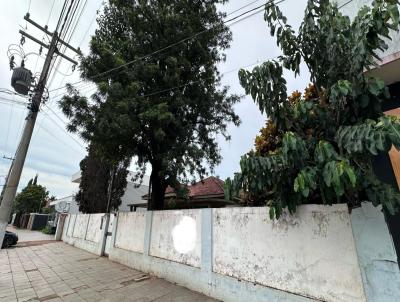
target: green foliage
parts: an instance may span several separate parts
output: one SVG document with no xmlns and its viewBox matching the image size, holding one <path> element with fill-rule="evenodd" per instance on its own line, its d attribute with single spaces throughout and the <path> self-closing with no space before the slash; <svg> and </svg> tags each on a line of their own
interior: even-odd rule
<svg viewBox="0 0 400 302">
<path fill-rule="evenodd" d="M 44 227 L 41 231 L 41 232 L 45 234 L 51 235 L 55 234 L 55 230 L 51 227 L 49 226 Z"/>
<path fill-rule="evenodd" d="M 291 27 L 277 6 L 273 4 L 266 6 L 265 19 L 283 53 L 277 60 L 265 63 L 249 71 L 239 71 L 240 81 L 245 90 L 268 116 L 271 130 L 263 140 L 282 142 L 271 152 L 251 152 L 243 156 L 240 162 L 241 172 L 226 181 L 225 192 L 228 199 L 244 198 L 270 206 L 270 217 L 279 217 L 285 207 L 293 214 L 298 204 L 311 203 L 331 204 L 336 203 L 348 203 L 350 207 L 357 206 L 365 199 L 376 205 L 381 205 L 392 214 L 400 204 L 400 195 L 396 190 L 378 180 L 373 172 L 372 161 L 379 152 L 386 152 L 393 146 L 400 149 L 400 123 L 396 118 L 384 116 L 380 104 L 391 96 L 382 80 L 369 77 L 363 72 L 376 64 L 377 53 L 386 49 L 385 39 L 390 38 L 389 31 L 398 29 L 399 24 L 398 1 L 377 0 L 372 3 L 372 7 L 362 7 L 353 21 L 341 14 L 336 5 L 327 0 L 309 0 L 303 21 L 297 34 Z M 296 91 L 288 97 L 286 82 L 283 76 L 283 68 L 293 71 L 296 75 L 300 73 L 300 62 L 304 62 L 308 68 L 312 84 L 303 95 Z M 264 142 L 259 139 L 256 146 L 263 146 Z"/>
<path fill-rule="evenodd" d="M 336 136 L 336 140 L 338 144 L 339 148 L 343 149 L 346 153 L 354 155 L 359 154 L 369 153 L 376 156 L 381 151 L 388 152 L 393 144 L 396 148 L 400 148 L 400 125 L 396 117 L 383 116 L 376 120 L 376 121 L 367 119 L 363 124 L 359 124 L 352 126 L 343 126 L 338 129 Z"/>
<path fill-rule="evenodd" d="M 80 162 L 81 174 L 81 180 L 79 186 L 79 190 L 75 197 L 76 201 L 79 206 L 79 210 L 84 213 L 103 213 L 107 212 L 108 199 L 109 195 L 109 185 L 112 178 L 112 187 L 109 211 L 117 210 L 121 203 L 121 199 L 125 191 L 127 183 L 128 167 L 131 161 L 125 161 L 116 166 L 103 159 L 102 157 L 98 156 L 93 146 L 89 150 L 89 154 Z"/>
<path fill-rule="evenodd" d="M 41 211 L 42 214 L 50 214 L 55 212 L 54 209 L 50 208 L 42 208 Z"/>
<path fill-rule="evenodd" d="M 49 193 L 46 188 L 38 184 L 37 183 L 37 175 L 35 178 L 30 180 L 25 188 L 23 188 L 21 192 L 16 196 L 15 201 L 13 207 L 14 207 L 13 211 L 23 213 L 34 213 L 39 212 L 42 206 L 44 205 Z"/>
<path fill-rule="evenodd" d="M 69 130 L 77 132 L 85 139 L 94 143 L 105 157 L 119 161 L 124 158 L 136 157 L 139 170 L 142 176 L 148 163 L 152 166 L 151 183 L 153 192 L 150 206 L 153 210 L 163 208 L 165 190 L 168 185 L 175 187 L 197 176 L 204 177 L 208 166 L 212 168 L 221 161 L 216 137 L 218 133 L 229 138 L 226 132 L 228 123 L 239 124 L 239 117 L 233 112 L 233 105 L 240 100 L 238 96 L 228 94 L 228 87 L 220 87 L 220 75 L 216 65 L 226 59 L 222 51 L 229 47 L 231 33 L 223 22 L 224 14 L 217 11 L 217 4 L 225 4 L 226 0 L 194 1 L 129 1 L 113 0 L 105 5 L 104 11 L 97 21 L 99 26 L 90 43 L 90 55 L 81 58 L 82 77 L 95 83 L 99 90 L 90 100 L 80 95 L 78 91 L 70 87 L 70 94 L 61 101 L 62 110 L 70 119 Z M 203 34 L 160 52 L 158 50 L 199 33 Z M 146 55 L 156 52 L 152 57 Z M 117 69 L 112 72 L 106 72 L 111 69 Z"/>
</svg>

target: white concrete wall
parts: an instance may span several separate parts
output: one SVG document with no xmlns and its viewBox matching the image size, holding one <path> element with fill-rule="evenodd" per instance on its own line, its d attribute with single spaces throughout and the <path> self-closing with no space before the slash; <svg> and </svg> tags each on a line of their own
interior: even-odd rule
<svg viewBox="0 0 400 302">
<path fill-rule="evenodd" d="M 69 237 L 72 237 L 73 235 L 74 227 L 76 220 L 76 215 L 69 215 L 68 218 L 69 221 L 67 225 L 68 227 L 67 234 L 65 234 Z"/>
<path fill-rule="evenodd" d="M 150 246 L 150 255 L 161 258 L 200 268 L 201 248 L 201 210 L 180 210 L 178 211 L 158 211 L 153 213 L 152 228 Z"/>
<path fill-rule="evenodd" d="M 115 245 L 118 248 L 136 252 L 143 253 L 144 249 L 145 223 L 145 212 L 120 212 L 118 215 L 116 230 L 116 234 Z"/>
<path fill-rule="evenodd" d="M 73 237 L 83 239 L 85 239 L 87 229 L 90 215 L 86 214 L 78 214 L 74 216 L 76 216 L 76 220 L 73 232 Z"/>
<path fill-rule="evenodd" d="M 67 237 L 67 232 L 68 232 L 70 228 L 69 223 L 70 225 L 71 215 L 67 215 L 65 219 L 65 221 L 63 227 L 61 240 L 65 240 L 63 239 Z"/>
<path fill-rule="evenodd" d="M 353 210 L 351 218 L 353 233 L 356 239 L 356 246 L 366 294 L 368 302 L 396 302 L 400 301 L 400 273 L 398 259 L 394 245 L 382 212 L 382 207 L 376 208 L 370 203 L 363 203 L 361 207 Z"/>
<path fill-rule="evenodd" d="M 388 257 L 382 255 L 383 246 L 390 247 L 390 242 L 382 213 L 371 207 L 367 215 L 359 215 L 360 211 L 355 209 L 351 221 L 347 205 L 326 206 L 318 205 L 304 205 L 299 207 L 295 216 L 284 215 L 278 220 L 270 221 L 267 208 L 232 208 L 149 212 L 143 213 L 119 213 L 110 229 L 112 236 L 108 250 L 109 259 L 160 277 L 226 302 L 281 302 L 285 301 L 304 302 L 318 301 L 333 302 L 370 302 L 380 301 L 383 286 L 377 286 L 382 280 L 400 280 L 400 273 L 393 257 L 389 272 L 386 261 Z M 78 218 L 74 225 L 74 215 L 66 219 L 63 241 L 99 255 L 104 245 L 105 229 L 100 230 L 100 243 L 67 236 L 73 224 L 76 228 L 84 218 Z M 380 242 L 385 241 L 375 249 L 369 239 L 379 229 Z M 88 230 L 101 222 L 102 213 L 89 219 Z M 380 268 L 374 271 L 369 268 L 375 265 L 375 259 L 382 259 Z M 389 302 L 394 295 L 393 289 L 382 301 Z M 370 212 L 380 219 L 370 219 Z"/>
<path fill-rule="evenodd" d="M 67 243 L 88 251 L 98 255 L 102 255 L 103 251 L 103 243 L 101 239 L 104 237 L 106 231 L 104 227 L 100 229 L 104 215 L 105 214 L 71 214 L 67 216 L 66 221 L 64 225 L 65 230 L 63 233 L 62 240 Z"/>
<path fill-rule="evenodd" d="M 105 215 L 103 214 L 91 214 L 88 223 L 86 235 L 86 240 L 94 242 L 99 243 L 101 238 L 101 229 L 100 229 L 102 217 Z"/>
<path fill-rule="evenodd" d="M 347 205 L 335 205 L 331 207 L 315 205 L 301 206 L 294 216 L 284 215 L 279 221 L 271 221 L 268 217 L 268 208 L 234 208 L 214 209 L 213 214 L 213 272 L 260 284 L 285 291 L 326 301 L 365 301 L 363 287 L 353 237 Z"/>
</svg>

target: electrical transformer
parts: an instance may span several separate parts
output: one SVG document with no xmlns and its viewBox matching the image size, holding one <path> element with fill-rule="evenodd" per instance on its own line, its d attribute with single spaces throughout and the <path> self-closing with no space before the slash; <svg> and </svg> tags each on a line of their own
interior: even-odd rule
<svg viewBox="0 0 400 302">
<path fill-rule="evenodd" d="M 32 79 L 32 75 L 31 71 L 23 67 L 17 67 L 13 69 L 13 72 L 11 80 L 11 85 L 17 93 L 24 95 L 27 95 L 29 91 L 31 85 Z"/>
</svg>

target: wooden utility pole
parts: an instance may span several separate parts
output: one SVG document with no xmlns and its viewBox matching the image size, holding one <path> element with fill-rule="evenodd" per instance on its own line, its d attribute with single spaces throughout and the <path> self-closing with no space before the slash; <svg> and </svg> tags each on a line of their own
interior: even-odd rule
<svg viewBox="0 0 400 302">
<path fill-rule="evenodd" d="M 6 185 L 0 206 L 0 247 L 3 240 L 12 208 L 12 204 L 14 200 L 19 183 L 27 153 L 36 121 L 49 73 L 51 68 L 51 64 L 55 57 L 56 54 L 76 64 L 78 63 L 63 54 L 59 53 L 57 45 L 60 43 L 77 52 L 79 52 L 65 42 L 60 40 L 57 31 L 51 33 L 45 28 L 32 21 L 28 14 L 23 18 L 33 25 L 52 37 L 51 43 L 48 46 L 39 40 L 20 30 L 21 34 L 48 49 L 48 50 L 41 74 L 32 99 L 32 104 L 28 113 L 22 136 L 11 168 L 10 169 Z"/>
</svg>

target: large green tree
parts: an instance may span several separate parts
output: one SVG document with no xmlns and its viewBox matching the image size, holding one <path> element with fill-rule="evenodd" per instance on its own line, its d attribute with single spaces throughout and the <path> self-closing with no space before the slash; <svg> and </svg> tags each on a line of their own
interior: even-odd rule
<svg viewBox="0 0 400 302">
<path fill-rule="evenodd" d="M 169 1 L 132 1 L 110 0 L 98 20 L 98 28 L 90 43 L 90 55 L 81 58 L 82 77 L 95 83 L 99 91 L 90 100 L 80 95 L 78 90 L 70 87 L 68 96 L 61 103 L 64 112 L 70 119 L 69 129 L 80 133 L 82 137 L 95 143 L 103 154 L 118 159 L 133 155 L 143 176 L 146 164 L 150 164 L 152 169 L 150 178 L 152 189 L 149 209 L 162 209 L 164 205 L 164 194 L 167 186 L 177 187 L 179 182 L 186 182 L 197 176 L 202 177 L 221 160 L 217 143 L 217 134 L 227 137 L 226 129 L 229 122 L 239 125 L 239 119 L 232 107 L 240 98 L 228 94 L 228 87 L 220 87 L 220 75 L 216 65 L 225 59 L 223 52 L 228 47 L 231 40 L 231 33 L 223 22 L 224 14 L 217 11 L 217 4 L 224 4 L 226 0 L 188 1 L 177 0 Z"/>
<path fill-rule="evenodd" d="M 75 197 L 76 201 L 79 206 L 79 210 L 84 213 L 103 213 L 118 209 L 121 203 L 121 199 L 126 189 L 128 172 L 127 168 L 129 165 L 130 161 L 126 160 L 116 165 L 106 160 L 101 156 L 98 155 L 93 145 L 89 149 L 88 155 L 80 162 L 81 178 L 79 186 L 79 190 Z"/>
<path fill-rule="evenodd" d="M 25 213 L 33 213 L 40 212 L 41 208 L 44 206 L 49 195 L 49 193 L 44 186 L 38 184 L 37 181 L 38 176 L 35 176 L 35 178 L 30 180 L 25 188 L 23 188 L 21 192 L 16 196 L 14 206 L 14 212 Z"/>
<path fill-rule="evenodd" d="M 357 206 L 366 199 L 376 205 L 382 204 L 387 211 L 393 214 L 400 203 L 399 193 L 393 187 L 378 180 L 372 168 L 374 157 L 380 152 L 387 152 L 393 146 L 400 148 L 400 123 L 396 118 L 384 116 L 380 105 L 391 96 L 382 80 L 370 76 L 364 72 L 376 64 L 379 52 L 387 49 L 386 39 L 390 39 L 391 30 L 398 30 L 399 22 L 398 1 L 378 0 L 372 2 L 372 7 L 363 6 L 353 20 L 343 15 L 335 4 L 327 0 L 309 0 L 303 21 L 297 34 L 288 23 L 277 5 L 271 4 L 266 6 L 265 19 L 283 54 L 278 59 L 267 62 L 249 72 L 241 69 L 239 76 L 241 84 L 270 120 L 258 139 L 256 151 L 243 156 L 240 163 L 242 171 L 226 181 L 226 193 L 228 198 L 241 195 L 255 202 L 270 205 L 270 217 L 279 217 L 285 207 L 294 212 L 297 205 L 305 203 L 348 203 L 350 207 Z M 299 75 L 301 62 L 305 63 L 311 75 L 312 84 L 304 94 L 296 92 L 288 97 L 286 82 L 283 76 L 284 67 Z"/>
</svg>

